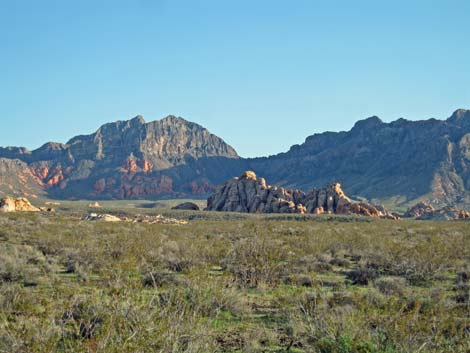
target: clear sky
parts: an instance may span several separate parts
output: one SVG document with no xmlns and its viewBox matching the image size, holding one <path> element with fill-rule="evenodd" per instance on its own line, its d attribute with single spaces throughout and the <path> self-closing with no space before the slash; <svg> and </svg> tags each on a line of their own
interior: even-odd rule
<svg viewBox="0 0 470 353">
<path fill-rule="evenodd" d="M 470 108 L 470 0 L 323 1 L 309 0 L 111 0 L 0 0 L 0 146 L 14 145 L 35 148 L 48 141 L 65 142 L 74 135 L 93 132 L 103 123 L 127 119 L 141 113 L 148 122 L 173 114 L 201 124 L 231 144 L 243 156 L 262 156 L 284 151 L 315 132 L 348 130 L 356 120 L 377 114 L 387 122 L 403 116 L 408 119 L 447 118 L 456 108 Z"/>
</svg>

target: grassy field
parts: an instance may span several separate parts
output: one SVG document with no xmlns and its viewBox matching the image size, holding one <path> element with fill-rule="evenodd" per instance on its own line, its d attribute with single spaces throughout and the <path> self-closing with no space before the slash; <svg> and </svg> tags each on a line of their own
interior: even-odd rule
<svg viewBox="0 0 470 353">
<path fill-rule="evenodd" d="M 315 216 L 269 216 L 160 210 L 150 207 L 125 207 L 121 205 L 103 205 L 105 211 L 116 214 L 142 212 L 158 213 L 189 220 L 188 225 L 170 225 L 131 223 L 105 223 L 80 221 L 78 215 L 86 211 L 86 205 L 76 206 L 63 204 L 56 214 L 0 214 L 0 352 L 311 352 L 334 353 L 361 352 L 470 352 L 470 223 L 371 220 L 362 218 Z"/>
</svg>

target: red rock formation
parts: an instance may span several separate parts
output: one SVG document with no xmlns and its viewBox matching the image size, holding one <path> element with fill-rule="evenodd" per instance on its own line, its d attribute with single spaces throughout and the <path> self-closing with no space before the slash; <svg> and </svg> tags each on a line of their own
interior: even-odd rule
<svg viewBox="0 0 470 353">
<path fill-rule="evenodd" d="M 59 166 L 58 166 L 54 168 L 54 170 L 49 174 L 51 175 L 45 184 L 49 187 L 55 186 L 64 180 L 64 176 L 62 170 L 63 169 Z"/>
<path fill-rule="evenodd" d="M 150 161 L 146 160 L 143 160 L 142 163 L 142 170 L 144 173 L 148 173 L 152 171 L 154 166 L 153 165 Z"/>
<path fill-rule="evenodd" d="M 129 173 L 136 173 L 138 170 L 138 166 L 136 160 L 132 158 L 130 158 L 125 161 L 124 162 L 122 168 L 124 172 Z"/>
<path fill-rule="evenodd" d="M 38 178 L 39 180 L 44 181 L 47 177 L 49 174 L 49 168 L 45 166 L 41 166 L 37 168 L 31 168 L 31 170 L 34 176 Z"/>
</svg>

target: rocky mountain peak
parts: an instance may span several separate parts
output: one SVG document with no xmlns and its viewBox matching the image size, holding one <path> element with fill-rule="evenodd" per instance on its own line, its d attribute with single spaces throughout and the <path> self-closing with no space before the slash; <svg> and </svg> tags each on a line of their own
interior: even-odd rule
<svg viewBox="0 0 470 353">
<path fill-rule="evenodd" d="M 447 121 L 452 122 L 459 122 L 465 119 L 466 120 L 470 120 L 470 110 L 462 109 L 457 109 L 447 120 Z"/>
<path fill-rule="evenodd" d="M 372 116 L 372 117 L 367 118 L 356 122 L 352 129 L 352 131 L 357 130 L 361 130 L 374 128 L 382 126 L 384 123 L 380 118 L 376 116 Z"/>
<path fill-rule="evenodd" d="M 129 121 L 131 121 L 131 122 L 135 124 L 139 124 L 142 125 L 146 123 L 142 115 L 138 115 Z"/>
<path fill-rule="evenodd" d="M 160 120 L 161 122 L 172 123 L 188 123 L 190 122 L 184 119 L 185 118 L 174 116 L 176 115 L 168 115 Z"/>
</svg>

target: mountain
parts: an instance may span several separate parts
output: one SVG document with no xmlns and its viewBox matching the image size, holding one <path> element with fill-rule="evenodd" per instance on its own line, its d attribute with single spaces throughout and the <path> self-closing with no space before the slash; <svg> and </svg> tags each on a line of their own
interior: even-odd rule
<svg viewBox="0 0 470 353">
<path fill-rule="evenodd" d="M 348 194 L 359 196 L 393 205 L 403 205 L 422 200 L 427 200 L 437 205 L 456 204 L 470 204 L 470 110 L 458 110 L 447 120 L 432 119 L 421 121 L 412 121 L 400 119 L 387 124 L 375 116 L 357 122 L 349 132 L 327 132 L 307 137 L 303 144 L 292 146 L 288 152 L 265 158 L 257 158 L 250 161 L 250 167 L 278 185 L 306 190 L 335 181 L 341 183 Z"/>
<path fill-rule="evenodd" d="M 355 198 L 362 198 L 392 206 L 405 206 L 420 201 L 426 201 L 438 207 L 449 205 L 470 206 L 470 110 L 459 109 L 446 120 L 431 119 L 420 121 L 401 119 L 388 123 L 374 117 L 358 121 L 350 131 L 320 133 L 307 137 L 304 143 L 292 146 L 289 151 L 274 156 L 248 159 L 240 158 L 233 148 L 201 126 L 178 117 L 171 116 L 147 124 L 140 115 L 130 120 L 105 124 L 92 134 L 74 137 L 66 143 L 48 143 L 33 151 L 16 147 L 0 148 L 0 195 L 5 194 L 62 198 L 86 198 L 107 199 L 206 196 L 218 185 L 246 170 L 251 170 L 269 179 L 273 184 L 292 189 L 308 190 L 335 182 L 340 182 L 346 193 Z"/>
<path fill-rule="evenodd" d="M 17 147 L 0 148 L 0 193 L 39 195 L 46 193 L 49 197 L 62 198 L 141 198 L 168 195 L 206 194 L 218 183 L 231 176 L 230 172 L 224 173 L 229 160 L 240 160 L 235 150 L 221 139 L 199 125 L 174 116 L 169 116 L 161 120 L 147 123 L 140 115 L 132 119 L 103 125 L 93 134 L 74 137 L 65 144 L 55 143 L 48 143 L 33 151 Z"/>
</svg>

